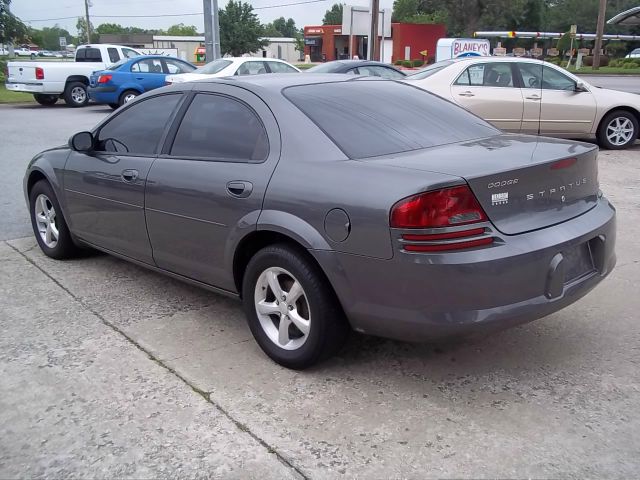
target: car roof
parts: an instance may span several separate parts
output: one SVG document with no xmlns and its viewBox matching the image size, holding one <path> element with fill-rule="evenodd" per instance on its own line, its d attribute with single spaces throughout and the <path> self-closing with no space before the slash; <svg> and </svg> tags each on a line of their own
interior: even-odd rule
<svg viewBox="0 0 640 480">
<path fill-rule="evenodd" d="M 285 88 L 296 86 L 310 85 L 332 83 L 339 83 L 349 81 L 394 81 L 375 77 L 356 76 L 345 74 L 337 74 L 333 73 L 309 75 L 302 73 L 272 73 L 270 74 L 237 76 L 231 77 L 207 78 L 188 83 L 194 84 L 221 83 L 232 85 L 245 86 L 249 88 L 258 87 L 271 91 L 278 92 Z"/>
<path fill-rule="evenodd" d="M 528 57 L 499 56 L 498 56 L 468 56 L 445 60 L 457 63 L 462 62 L 474 61 L 497 62 L 530 62 L 534 63 L 538 62 L 542 62 L 542 60 Z"/>
</svg>

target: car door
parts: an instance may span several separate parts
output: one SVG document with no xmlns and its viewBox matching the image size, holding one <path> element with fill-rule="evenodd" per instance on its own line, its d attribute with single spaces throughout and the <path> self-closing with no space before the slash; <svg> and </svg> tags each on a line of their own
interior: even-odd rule
<svg viewBox="0 0 640 480">
<path fill-rule="evenodd" d="M 149 170 L 159 150 L 159 143 L 177 107 L 184 95 L 177 93 L 157 96 L 139 101 L 113 115 L 95 131 L 96 147 L 94 152 L 86 153 L 72 151 L 67 161 L 64 176 L 64 188 L 68 219 L 74 234 L 88 242 L 111 251 L 153 265 L 151 250 L 146 229 L 144 211 L 144 191 Z"/>
<path fill-rule="evenodd" d="M 577 91 L 577 84 L 573 79 L 552 67 L 536 62 L 519 62 L 518 67 L 522 80 L 524 101 L 523 132 L 534 134 L 538 133 L 559 136 L 583 136 L 591 132 L 596 115 L 596 103 L 592 93 L 588 91 Z"/>
<path fill-rule="evenodd" d="M 515 83 L 514 70 L 509 62 L 488 62 L 484 63 L 475 63 L 469 66 L 456 78 L 451 86 L 451 95 L 454 102 L 491 123 L 502 130 L 514 132 L 519 132 L 521 128 L 523 109 L 523 102 L 522 93 Z"/>
<path fill-rule="evenodd" d="M 136 84 L 145 92 L 164 86 L 165 74 L 161 58 L 146 58 L 135 62 L 131 66 L 132 81 Z"/>
<path fill-rule="evenodd" d="M 280 136 L 276 121 L 268 107 L 255 95 L 241 88 L 219 84 L 205 87 L 211 91 L 197 93 L 174 126 L 161 154 L 154 164 L 149 174 L 145 199 L 147 225 L 155 262 L 160 268 L 230 291 L 235 290 L 231 264 L 235 243 L 247 229 L 255 229 L 268 182 L 280 156 Z"/>
</svg>

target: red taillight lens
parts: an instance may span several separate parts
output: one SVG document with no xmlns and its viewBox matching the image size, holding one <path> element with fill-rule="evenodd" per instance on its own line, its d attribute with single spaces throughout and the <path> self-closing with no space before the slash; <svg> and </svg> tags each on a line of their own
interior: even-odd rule
<svg viewBox="0 0 640 480">
<path fill-rule="evenodd" d="M 394 228 L 433 228 L 457 226 L 487 220 L 487 217 L 468 185 L 463 185 L 424 193 L 403 199 L 392 207 L 390 217 L 390 225 Z"/>
<path fill-rule="evenodd" d="M 97 82 L 99 84 L 103 84 L 107 83 L 112 80 L 112 75 L 110 74 L 106 74 L 104 75 L 100 75 Z"/>
<path fill-rule="evenodd" d="M 35 70 L 35 76 L 37 80 L 43 80 L 44 78 L 44 71 L 42 67 L 36 67 Z"/>
</svg>

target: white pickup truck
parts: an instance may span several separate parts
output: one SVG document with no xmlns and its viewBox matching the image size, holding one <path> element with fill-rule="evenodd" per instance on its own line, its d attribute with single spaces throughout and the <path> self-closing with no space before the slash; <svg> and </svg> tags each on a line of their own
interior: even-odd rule
<svg viewBox="0 0 640 480">
<path fill-rule="evenodd" d="M 13 91 L 33 93 L 35 100 L 42 105 L 54 105 L 60 97 L 71 107 L 84 107 L 88 102 L 87 88 L 89 84 L 89 78 L 93 71 L 103 70 L 124 58 L 130 58 L 140 55 L 139 51 L 128 47 L 104 44 L 81 45 L 76 49 L 75 62 L 65 61 L 36 61 L 8 62 L 8 76 L 5 85 L 7 90 Z"/>
</svg>

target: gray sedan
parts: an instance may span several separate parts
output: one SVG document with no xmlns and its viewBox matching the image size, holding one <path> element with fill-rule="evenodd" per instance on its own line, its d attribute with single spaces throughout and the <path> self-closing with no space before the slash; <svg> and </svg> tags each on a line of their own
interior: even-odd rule
<svg viewBox="0 0 640 480">
<path fill-rule="evenodd" d="M 67 145 L 38 154 L 27 168 L 24 187 L 36 239 L 45 254 L 56 259 L 70 258 L 82 247 L 92 247 L 211 290 L 242 299 L 250 327 L 261 348 L 276 362 L 291 368 L 305 368 L 337 351 L 350 331 L 416 341 L 497 329 L 540 318 L 571 304 L 594 288 L 615 267 L 615 209 L 598 189 L 596 146 L 576 142 L 507 134 L 439 97 L 399 82 L 340 75 L 271 75 L 187 83 L 160 89 L 141 96 L 106 119 L 92 131 L 75 134 Z"/>
</svg>

